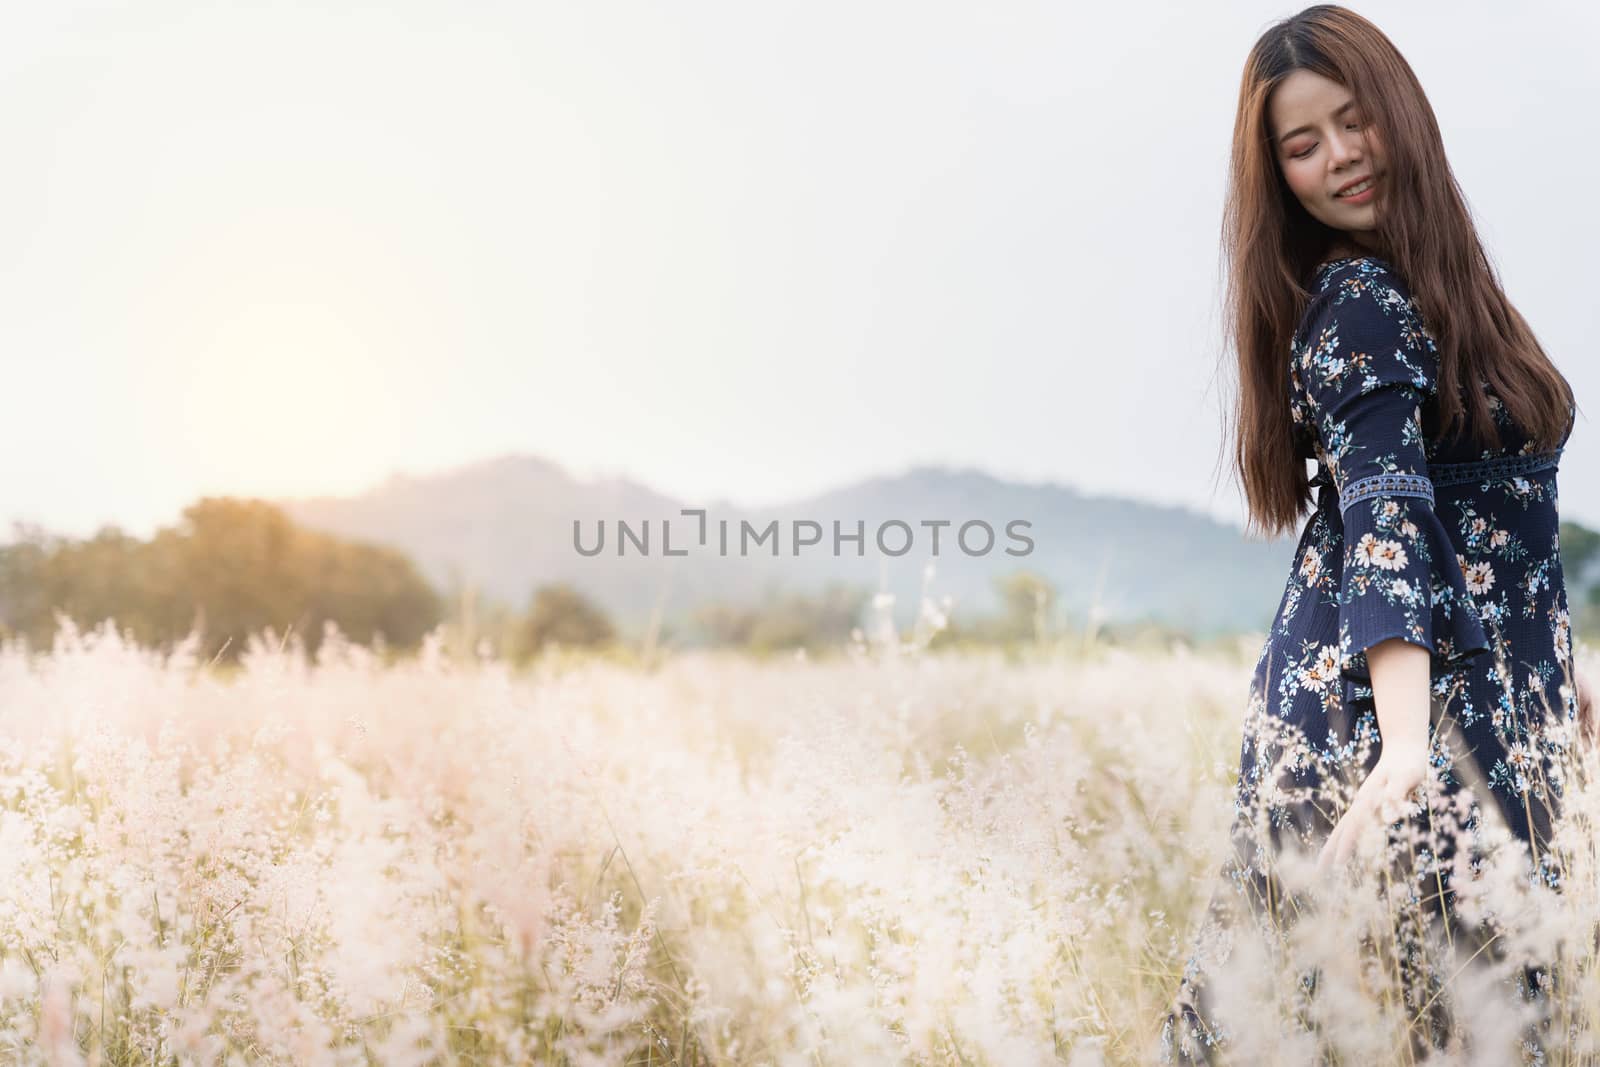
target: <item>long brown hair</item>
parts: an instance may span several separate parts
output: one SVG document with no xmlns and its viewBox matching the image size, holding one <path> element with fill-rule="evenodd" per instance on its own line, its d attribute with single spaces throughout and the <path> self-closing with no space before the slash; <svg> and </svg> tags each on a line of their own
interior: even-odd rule
<svg viewBox="0 0 1600 1067">
<path fill-rule="evenodd" d="M 1556 448 L 1568 430 L 1572 390 L 1506 296 L 1476 231 L 1446 157 L 1435 115 L 1412 69 L 1390 40 L 1372 23 L 1344 7 L 1320 3 L 1272 26 L 1257 40 L 1246 61 L 1238 101 L 1221 243 L 1227 277 L 1225 333 L 1237 353 L 1239 394 L 1233 418 L 1235 469 L 1244 488 L 1251 522 L 1270 536 L 1294 525 L 1311 498 L 1304 461 L 1296 455 L 1288 400 L 1289 342 L 1312 295 L 1306 287 L 1313 269 L 1343 236 L 1305 211 L 1281 174 L 1267 111 L 1272 92 L 1292 71 L 1307 70 L 1345 86 L 1381 139 L 1388 174 L 1375 232 L 1382 256 L 1405 281 L 1438 349 L 1440 434 L 1448 439 L 1463 420 L 1471 439 L 1486 447 L 1502 447 L 1492 414 L 1481 388 L 1468 389 L 1462 405 L 1459 382 L 1487 380 L 1518 427 L 1542 450 Z"/>
</svg>

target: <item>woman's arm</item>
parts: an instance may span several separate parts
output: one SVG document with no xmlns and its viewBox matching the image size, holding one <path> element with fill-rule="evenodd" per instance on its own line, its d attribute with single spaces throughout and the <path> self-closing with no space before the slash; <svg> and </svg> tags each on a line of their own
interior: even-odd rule
<svg viewBox="0 0 1600 1067">
<path fill-rule="evenodd" d="M 1309 310 L 1302 341 L 1292 353 L 1290 386 L 1303 397 L 1337 490 L 1342 543 L 1337 630 L 1343 684 L 1371 686 L 1381 741 L 1380 757 L 1319 856 L 1319 865 L 1346 860 L 1361 833 L 1380 816 L 1386 823 L 1402 816 L 1401 804 L 1428 774 L 1431 681 L 1491 651 L 1477 605 L 1468 591 L 1457 545 L 1434 506 L 1423 420 L 1425 403 L 1438 395 L 1438 350 L 1402 280 L 1374 260 L 1360 260 L 1338 274 Z"/>
<path fill-rule="evenodd" d="M 1396 637 L 1374 644 L 1367 651 L 1381 742 L 1379 760 L 1359 788 L 1352 804 L 1334 828 L 1318 857 L 1318 868 L 1325 873 L 1329 864 L 1342 867 L 1354 850 L 1362 832 L 1400 817 L 1414 789 L 1426 780 L 1429 753 L 1430 659 L 1429 650 Z"/>
</svg>

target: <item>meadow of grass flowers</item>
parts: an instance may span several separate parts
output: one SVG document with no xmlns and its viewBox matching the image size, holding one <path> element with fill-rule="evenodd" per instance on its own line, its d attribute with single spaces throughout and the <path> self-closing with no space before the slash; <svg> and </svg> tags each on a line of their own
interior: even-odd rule
<svg viewBox="0 0 1600 1067">
<path fill-rule="evenodd" d="M 436 637 L 415 658 L 392 660 L 330 634 L 310 663 L 293 643 L 257 638 L 234 671 L 215 671 L 183 647 L 166 656 L 124 643 L 110 627 L 83 634 L 66 625 L 49 652 L 0 649 L 0 1055 L 15 1063 L 1122 1064 L 1155 1062 L 1160 1024 L 1226 848 L 1248 673 L 1259 641 L 1221 652 L 1135 651 L 1094 642 L 1022 652 L 928 652 L 923 641 L 877 632 L 836 657 L 769 659 L 670 653 L 646 665 L 552 655 L 522 675 L 491 659 L 451 656 Z M 1404 1003 L 1381 951 L 1356 951 L 1339 919 L 1383 924 L 1394 908 L 1374 878 L 1260 953 L 1241 946 L 1218 981 L 1249 996 L 1252 1010 L 1234 1019 L 1235 1063 L 1408 1063 L 1420 1007 Z M 1571 854 L 1561 895 L 1530 885 L 1511 855 L 1479 878 L 1511 945 L 1566 962 L 1543 1062 L 1595 1063 L 1600 1014 L 1592 925 L 1600 911 L 1587 777 L 1568 782 Z M 1432 1062 L 1517 1063 L 1526 1008 L 1492 968 L 1445 975 L 1464 1045 Z M 1314 1000 L 1296 979 L 1312 963 L 1324 973 Z"/>
</svg>

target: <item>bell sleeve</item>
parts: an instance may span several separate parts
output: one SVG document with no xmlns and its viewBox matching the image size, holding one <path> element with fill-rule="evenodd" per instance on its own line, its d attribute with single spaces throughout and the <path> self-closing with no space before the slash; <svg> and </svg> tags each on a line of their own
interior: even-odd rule
<svg viewBox="0 0 1600 1067">
<path fill-rule="evenodd" d="M 1424 399 L 1437 395 L 1437 356 L 1434 344 L 1402 283 L 1387 269 L 1358 272 L 1321 297 L 1326 303 L 1314 314 L 1294 370 L 1315 423 L 1338 494 L 1344 542 L 1339 593 L 1339 639 L 1342 676 L 1356 683 L 1371 684 L 1366 650 L 1395 636 L 1431 651 L 1431 675 L 1445 674 L 1491 648 L 1477 609 L 1467 590 L 1462 562 L 1435 507 L 1424 447 L 1421 412 Z"/>
</svg>

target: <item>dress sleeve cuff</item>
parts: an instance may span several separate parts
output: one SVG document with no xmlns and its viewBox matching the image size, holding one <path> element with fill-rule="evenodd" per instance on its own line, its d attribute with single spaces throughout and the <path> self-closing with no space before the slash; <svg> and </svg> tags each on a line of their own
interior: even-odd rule
<svg viewBox="0 0 1600 1067">
<path fill-rule="evenodd" d="M 1433 507 L 1432 482 L 1420 475 L 1389 474 L 1367 478 L 1348 486 L 1341 496 L 1345 543 L 1340 591 L 1339 632 L 1342 676 L 1354 682 L 1371 684 L 1366 649 L 1395 636 L 1430 650 L 1433 678 L 1455 670 L 1492 648 L 1469 590 L 1461 559 Z"/>
</svg>

